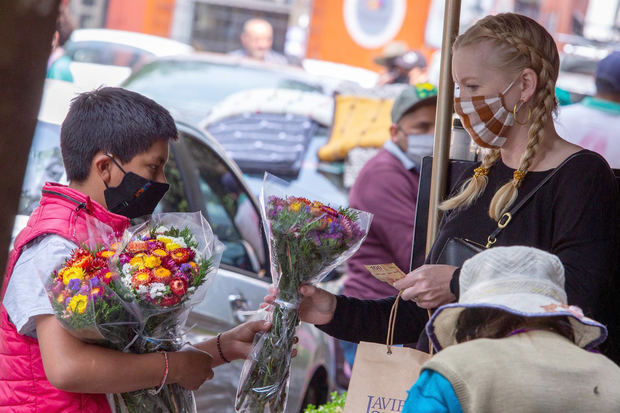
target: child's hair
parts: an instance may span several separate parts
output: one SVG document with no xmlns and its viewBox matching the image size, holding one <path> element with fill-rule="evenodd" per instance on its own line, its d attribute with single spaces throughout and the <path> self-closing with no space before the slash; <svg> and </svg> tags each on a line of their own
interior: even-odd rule
<svg viewBox="0 0 620 413">
<path fill-rule="evenodd" d="M 454 41 L 453 51 L 464 46 L 477 45 L 483 42 L 492 48 L 494 57 L 491 62 L 500 71 L 517 74 L 529 67 L 539 76 L 536 90 L 530 102 L 531 121 L 528 133 L 528 143 L 512 180 L 505 184 L 495 193 L 489 208 L 489 216 L 496 221 L 508 210 L 517 197 L 518 189 L 526 175 L 539 145 L 543 138 L 545 125 L 558 105 L 555 96 L 555 85 L 559 70 L 559 55 L 553 38 L 541 25 L 529 17 L 512 13 L 505 13 L 482 18 Z M 488 171 L 500 156 L 500 150 L 492 150 L 484 156 L 481 166 L 474 171 L 473 177 L 467 180 L 457 194 L 443 202 L 439 207 L 443 210 L 459 209 L 469 207 L 483 192 L 486 187 Z"/>
<path fill-rule="evenodd" d="M 156 140 L 177 140 L 177 130 L 174 120 L 166 109 L 152 100 L 140 94 L 120 88 L 106 87 L 83 93 L 73 99 L 68 113 L 61 127 L 61 152 L 68 180 L 82 182 L 88 178 L 93 158 L 100 150 L 115 156 L 123 163 L 127 163 L 137 155 L 148 150 Z"/>
<path fill-rule="evenodd" d="M 564 316 L 542 317 L 528 317 L 520 316 L 494 308 L 474 307 L 464 309 L 459 315 L 455 328 L 455 338 L 458 343 L 464 342 L 480 338 L 502 338 L 507 336 L 519 329 L 538 329 L 552 331 L 563 336 L 574 342 L 574 334 L 573 329 L 568 319 Z"/>
</svg>

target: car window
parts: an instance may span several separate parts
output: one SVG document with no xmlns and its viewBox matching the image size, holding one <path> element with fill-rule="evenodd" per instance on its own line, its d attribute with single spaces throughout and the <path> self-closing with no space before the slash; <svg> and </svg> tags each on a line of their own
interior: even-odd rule
<svg viewBox="0 0 620 413">
<path fill-rule="evenodd" d="M 80 42 L 68 42 L 65 47 L 67 55 L 69 55 L 73 61 L 77 62 L 129 67 L 135 67 L 155 56 L 150 53 L 140 49 L 125 45 L 108 42 L 88 41 L 82 41 Z"/>
<path fill-rule="evenodd" d="M 222 259 L 222 263 L 262 275 L 265 261 L 265 249 L 261 232 L 259 216 L 251 200 L 236 175 L 215 151 L 203 142 L 192 137 L 186 136 L 185 140 L 193 165 L 203 203 L 203 209 L 214 232 L 226 246 Z"/>
<path fill-rule="evenodd" d="M 166 180 L 170 186 L 164 197 L 162 199 L 154 212 L 191 212 L 186 195 L 185 185 L 182 178 L 181 172 L 178 167 L 177 159 L 176 144 L 172 143 L 170 146 L 170 150 L 169 159 L 165 167 Z"/>
<path fill-rule="evenodd" d="M 41 195 L 41 189 L 46 181 L 54 182 L 67 183 L 60 148 L 60 125 L 56 124 L 39 121 L 36 126 L 31 147 L 28 158 L 27 168 L 25 173 L 19 205 L 18 214 L 23 215 L 30 215 L 38 205 Z"/>
</svg>

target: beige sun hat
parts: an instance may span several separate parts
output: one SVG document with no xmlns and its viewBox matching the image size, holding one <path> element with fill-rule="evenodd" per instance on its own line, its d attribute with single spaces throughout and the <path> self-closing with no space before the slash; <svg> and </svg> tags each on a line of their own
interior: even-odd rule
<svg viewBox="0 0 620 413">
<path fill-rule="evenodd" d="M 396 58 L 403 55 L 409 51 L 407 44 L 403 41 L 392 41 L 385 46 L 382 52 L 382 55 L 375 57 L 373 60 L 375 63 L 383 66 L 387 66 Z"/>
<path fill-rule="evenodd" d="M 565 277 L 563 265 L 557 256 L 535 248 L 520 246 L 490 248 L 465 261 L 460 272 L 460 297 L 458 303 L 445 305 L 437 309 L 427 324 L 426 329 L 428 335 L 438 350 L 457 343 L 455 336 L 455 329 L 459 315 L 465 308 L 493 308 L 524 317 L 544 317 L 567 316 L 573 328 L 574 340 L 577 345 L 584 348 L 592 348 L 603 342 L 607 336 L 607 330 L 605 326 L 584 316 L 582 310 L 578 307 L 567 304 L 567 297 L 564 289 Z"/>
</svg>

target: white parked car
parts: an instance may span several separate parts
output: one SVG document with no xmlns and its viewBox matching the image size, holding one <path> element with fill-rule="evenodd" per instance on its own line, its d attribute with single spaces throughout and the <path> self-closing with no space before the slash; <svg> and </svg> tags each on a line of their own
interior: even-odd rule
<svg viewBox="0 0 620 413">
<path fill-rule="evenodd" d="M 126 31 L 105 29 L 78 29 L 73 31 L 69 39 L 64 45 L 65 53 L 71 60 L 69 67 L 77 89 L 82 90 L 93 89 L 101 85 L 112 86 L 120 85 L 131 74 L 132 70 L 157 57 L 187 54 L 194 50 L 191 46 L 171 39 L 140 33 Z"/>
</svg>

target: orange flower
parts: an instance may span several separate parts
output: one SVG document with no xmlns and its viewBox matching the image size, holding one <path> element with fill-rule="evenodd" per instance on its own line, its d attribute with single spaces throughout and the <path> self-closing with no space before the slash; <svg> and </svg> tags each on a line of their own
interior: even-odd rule
<svg viewBox="0 0 620 413">
<path fill-rule="evenodd" d="M 143 241 L 131 241 L 133 242 L 129 242 L 126 249 L 130 252 L 134 253 L 147 251 L 148 247 L 148 246 L 147 242 Z"/>
<path fill-rule="evenodd" d="M 106 258 L 104 259 L 110 258 L 114 256 L 115 252 L 111 250 L 102 250 L 97 253 L 97 257 L 102 258 Z"/>
<path fill-rule="evenodd" d="M 149 283 L 151 280 L 151 271 L 147 269 L 142 269 L 135 272 L 132 277 L 132 284 L 133 288 L 137 288 L 141 285 L 145 285 Z"/>
<path fill-rule="evenodd" d="M 160 267 L 154 270 L 154 277 L 155 281 L 160 282 L 167 284 L 171 277 L 171 272 L 167 269 L 163 267 Z"/>
<path fill-rule="evenodd" d="M 80 255 L 75 257 L 70 261 L 70 265 L 73 267 L 79 267 L 83 269 L 87 268 L 90 264 L 92 260 L 92 256 L 90 254 L 86 255 Z"/>
</svg>

